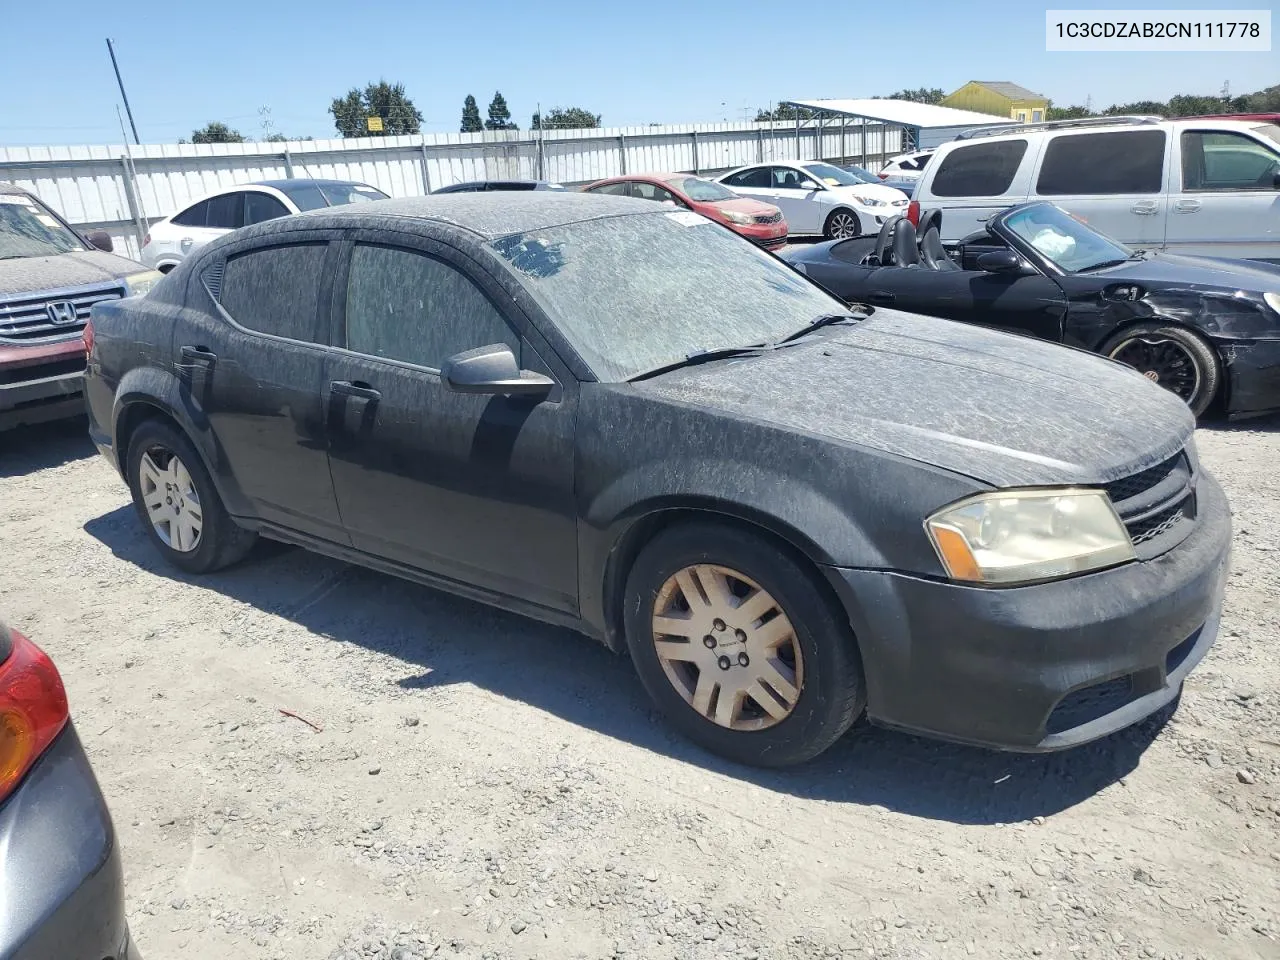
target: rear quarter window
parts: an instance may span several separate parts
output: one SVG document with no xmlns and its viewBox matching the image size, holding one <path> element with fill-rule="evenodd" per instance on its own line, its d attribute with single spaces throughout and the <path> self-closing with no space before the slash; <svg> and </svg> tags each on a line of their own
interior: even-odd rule
<svg viewBox="0 0 1280 960">
<path fill-rule="evenodd" d="M 1082 134 L 1058 135 L 1047 144 L 1036 186 L 1037 194 L 1043 196 L 1083 195 L 1126 195 L 1159 193 L 1162 189 L 1166 136 L 1162 129 Z"/>
<path fill-rule="evenodd" d="M 1013 140 L 975 143 L 956 148 L 945 156 L 937 167 L 931 187 L 931 194 L 942 197 L 977 197 L 1000 196 L 1008 191 L 1027 149 L 1027 140 Z"/>
</svg>

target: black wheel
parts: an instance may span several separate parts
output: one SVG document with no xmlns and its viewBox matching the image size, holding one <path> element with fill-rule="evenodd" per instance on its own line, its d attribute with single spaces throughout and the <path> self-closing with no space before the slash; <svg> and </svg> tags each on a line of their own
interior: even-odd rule
<svg viewBox="0 0 1280 960">
<path fill-rule="evenodd" d="M 135 507 L 152 541 L 167 561 L 180 569 L 193 573 L 211 572 L 236 562 L 250 552 L 257 534 L 237 526 L 227 513 L 198 453 L 186 435 L 169 423 L 148 419 L 137 428 L 130 439 L 126 462 L 127 475 Z"/>
<path fill-rule="evenodd" d="M 865 686 L 856 645 L 847 621 L 817 586 L 814 574 L 786 551 L 749 532 L 730 525 L 702 521 L 664 530 L 642 549 L 627 576 L 624 626 L 630 652 L 644 687 L 670 722 L 695 742 L 736 762 L 778 768 L 805 761 L 821 753 L 845 733 L 865 706 Z"/>
<path fill-rule="evenodd" d="M 839 208 L 829 215 L 824 226 L 824 236 L 828 239 L 846 239 L 861 236 L 861 225 L 857 214 L 845 208 Z"/>
<path fill-rule="evenodd" d="M 1208 409 L 1218 392 L 1221 381 L 1221 365 L 1214 348 L 1195 332 L 1173 325 L 1154 322 L 1137 324 L 1122 331 L 1104 344 L 1100 352 L 1109 357 L 1132 366 L 1148 378 L 1183 399 L 1198 418 Z"/>
</svg>

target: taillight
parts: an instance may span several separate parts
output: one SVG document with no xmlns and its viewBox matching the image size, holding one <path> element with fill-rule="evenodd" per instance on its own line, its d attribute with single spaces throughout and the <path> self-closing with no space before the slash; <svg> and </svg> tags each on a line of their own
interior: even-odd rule
<svg viewBox="0 0 1280 960">
<path fill-rule="evenodd" d="M 919 201 L 912 200 L 908 206 L 906 217 L 914 226 L 919 227 L 921 208 Z"/>
<path fill-rule="evenodd" d="M 7 630 L 12 642 L 11 654 L 0 666 L 0 801 L 7 797 L 39 757 L 58 735 L 68 721 L 68 704 L 61 678 L 49 657 L 32 642 L 15 630 Z M 0 624 L 0 631 L 7 629 Z"/>
<path fill-rule="evenodd" d="M 94 336 L 92 320 L 89 318 L 82 332 L 82 336 L 85 350 L 86 362 L 91 357 L 94 343 Z"/>
<path fill-rule="evenodd" d="M 882 173 L 877 174 L 878 178 L 882 180 L 886 180 L 888 178 L 888 174 L 884 172 L 880 172 Z"/>
</svg>

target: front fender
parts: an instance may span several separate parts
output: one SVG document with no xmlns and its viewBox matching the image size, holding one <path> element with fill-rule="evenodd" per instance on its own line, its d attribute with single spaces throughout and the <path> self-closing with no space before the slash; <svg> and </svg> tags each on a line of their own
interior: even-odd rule
<svg viewBox="0 0 1280 960">
<path fill-rule="evenodd" d="M 112 413 L 112 445 L 121 474 L 125 476 L 125 460 L 127 456 L 127 439 L 124 435 L 135 421 L 140 405 L 152 408 L 174 421 L 185 433 L 196 449 L 227 511 L 237 517 L 251 517 L 253 509 L 237 484 L 203 409 L 194 399 L 189 388 L 173 372 L 154 366 L 133 368 L 123 376 L 116 390 Z"/>
</svg>

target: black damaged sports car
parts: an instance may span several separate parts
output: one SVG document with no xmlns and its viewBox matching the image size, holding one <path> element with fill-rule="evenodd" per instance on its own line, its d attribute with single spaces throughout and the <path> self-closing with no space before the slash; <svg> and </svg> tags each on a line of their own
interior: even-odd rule
<svg viewBox="0 0 1280 960">
<path fill-rule="evenodd" d="M 143 530 L 166 560 L 191 573 L 212 571 L 245 557 L 259 533 L 582 631 L 631 657 L 647 690 L 675 725 L 702 744 L 737 760 L 777 766 L 816 756 L 865 712 L 878 723 L 1015 750 L 1051 750 L 1079 744 L 1133 723 L 1171 701 L 1215 639 L 1230 547 L 1230 514 L 1220 486 L 1198 465 L 1187 406 L 1127 368 L 1050 344 L 886 309 L 857 315 L 752 243 L 696 214 L 630 198 L 537 191 L 377 201 L 272 220 L 215 240 L 170 273 L 145 297 L 95 305 L 86 335 L 90 435 L 129 485 Z"/>
<path fill-rule="evenodd" d="M 1184 399 L 1198 417 L 1215 404 L 1232 418 L 1280 411 L 1280 266 L 1248 261 L 1137 252 L 1103 235 L 1055 205 L 1037 201 L 1016 206 L 992 218 L 985 231 L 965 238 L 952 255 L 940 242 L 941 210 L 923 213 L 918 230 L 904 217 L 886 221 L 878 235 L 788 249 L 780 256 L 846 302 L 875 304 L 1021 333 L 1089 350 L 1128 364 Z"/>
</svg>

